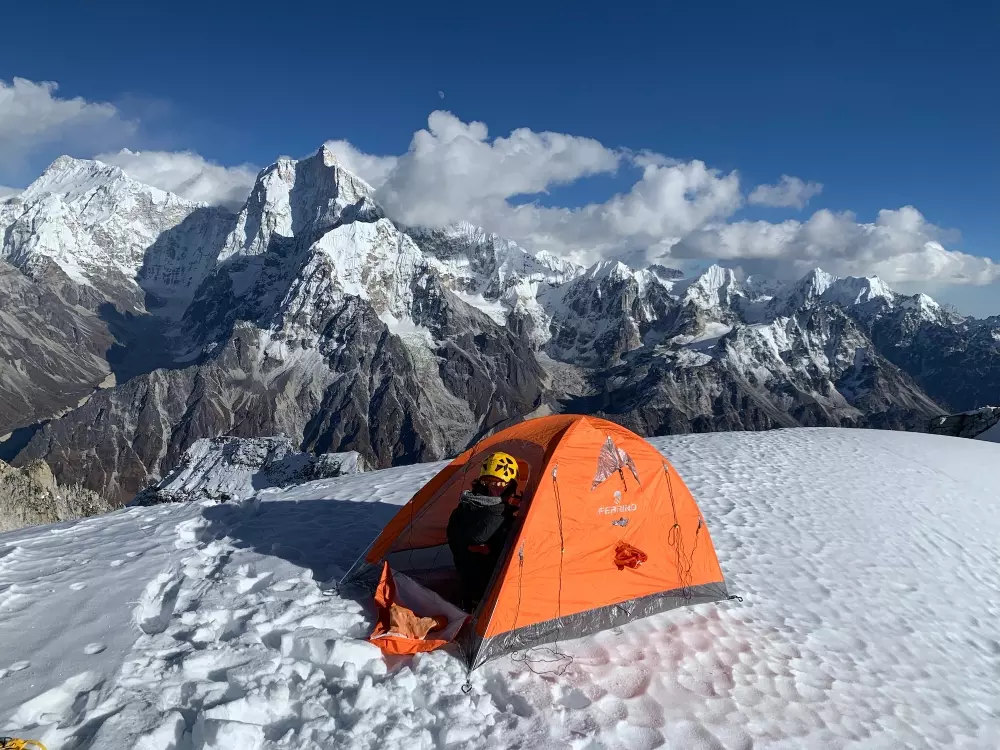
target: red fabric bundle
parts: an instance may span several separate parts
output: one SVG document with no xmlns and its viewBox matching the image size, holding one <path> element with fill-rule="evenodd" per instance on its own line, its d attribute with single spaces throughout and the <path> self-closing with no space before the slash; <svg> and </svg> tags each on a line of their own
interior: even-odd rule
<svg viewBox="0 0 1000 750">
<path fill-rule="evenodd" d="M 647 555 L 640 550 L 625 542 L 620 542 L 615 549 L 615 556 L 614 563 L 619 570 L 623 570 L 625 567 L 632 568 L 637 568 L 648 559 Z"/>
</svg>

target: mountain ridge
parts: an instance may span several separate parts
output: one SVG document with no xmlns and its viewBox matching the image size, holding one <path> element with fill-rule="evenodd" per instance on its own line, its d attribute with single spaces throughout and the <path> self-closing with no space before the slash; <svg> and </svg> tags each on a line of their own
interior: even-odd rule
<svg viewBox="0 0 1000 750">
<path fill-rule="evenodd" d="M 14 463 L 44 458 L 63 481 L 85 483 L 121 502 L 165 474 L 195 440 L 206 437 L 287 434 L 303 451 L 358 451 L 373 467 L 438 458 L 456 453 L 485 433 L 530 415 L 563 410 L 593 411 L 645 434 L 808 425 L 915 428 L 1000 384 L 1000 321 L 974 321 L 949 314 L 926 295 L 900 296 L 876 277 L 835 277 L 817 269 L 793 283 L 747 278 L 717 264 L 687 279 L 661 265 L 637 270 L 613 259 L 584 268 L 546 252 L 529 250 L 468 223 L 433 230 L 398 225 L 378 206 L 373 190 L 324 148 L 304 160 L 282 159 L 262 170 L 242 209 L 236 214 L 173 198 L 98 163 L 59 159 L 25 194 L 0 205 L 1 258 L 33 285 L 48 288 L 36 269 L 46 265 L 66 290 L 86 289 L 97 350 L 108 343 L 119 384 L 38 429 Z M 965 375 L 935 349 L 941 340 L 978 363 Z M 37 223 L 74 229 L 61 244 L 32 233 Z M 94 429 L 107 437 L 95 449 Z M 35 225 L 23 221 L 34 210 Z"/>
</svg>

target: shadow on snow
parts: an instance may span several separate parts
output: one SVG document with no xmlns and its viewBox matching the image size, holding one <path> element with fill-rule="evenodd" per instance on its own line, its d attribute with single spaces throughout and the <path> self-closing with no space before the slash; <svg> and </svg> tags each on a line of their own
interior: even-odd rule
<svg viewBox="0 0 1000 750">
<path fill-rule="evenodd" d="M 262 501 L 255 513 L 247 505 L 221 504 L 204 508 L 203 515 L 210 523 L 208 532 L 211 537 L 227 536 L 240 548 L 251 549 L 261 555 L 277 557 L 311 571 L 315 580 L 330 589 L 368 547 L 398 510 L 399 506 L 376 502 L 359 502 L 329 499 L 300 501 Z"/>
</svg>

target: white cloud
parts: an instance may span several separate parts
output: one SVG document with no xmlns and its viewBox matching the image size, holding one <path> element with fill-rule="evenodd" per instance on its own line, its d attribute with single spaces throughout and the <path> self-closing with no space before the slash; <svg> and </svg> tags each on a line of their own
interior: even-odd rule
<svg viewBox="0 0 1000 750">
<path fill-rule="evenodd" d="M 57 84 L 50 82 L 35 82 L 21 78 L 14 78 L 10 84 L 0 79 L 0 176 L 20 176 L 27 166 L 31 157 L 46 149 L 57 145 L 63 152 L 82 151 L 85 156 L 103 148 L 119 147 L 137 132 L 137 123 L 125 118 L 112 104 L 89 102 L 81 98 L 63 99 L 56 96 Z"/>
<path fill-rule="evenodd" d="M 631 159 L 632 163 L 639 167 L 644 168 L 648 166 L 674 166 L 682 163 L 680 160 L 674 159 L 650 150 L 645 149 L 631 154 Z"/>
<path fill-rule="evenodd" d="M 343 161 L 378 188 L 377 196 L 392 216 L 410 224 L 438 226 L 466 219 L 532 248 L 546 249 L 586 264 L 607 257 L 625 258 L 632 264 L 654 261 L 726 261 L 782 278 L 793 278 L 816 266 L 844 275 L 878 274 L 890 282 L 983 285 L 1000 279 L 1000 264 L 946 247 L 956 237 L 929 222 L 914 207 L 880 211 L 874 222 L 859 222 L 853 214 L 818 210 L 807 221 L 731 221 L 744 202 L 738 174 L 717 171 L 696 160 L 684 162 L 654 152 L 611 149 L 592 139 L 524 129 L 490 140 L 485 123 L 466 123 L 441 110 L 429 117 L 428 128 L 415 132 L 408 151 L 400 157 L 366 155 L 344 141 L 333 142 Z M 530 196 L 590 175 L 613 172 L 624 164 L 643 170 L 631 188 L 604 201 L 575 208 L 512 201 L 517 196 Z M 783 175 L 778 185 L 758 186 L 746 200 L 759 205 L 802 207 L 823 188 L 821 184 Z"/>
<path fill-rule="evenodd" d="M 878 275 L 892 284 L 933 281 L 962 285 L 984 285 L 1000 280 L 1000 265 L 988 259 L 945 248 L 941 242 L 952 234 L 930 223 L 913 207 L 908 206 L 897 210 L 881 210 L 873 223 L 859 223 L 851 212 L 835 213 L 825 209 L 817 211 L 805 222 L 790 220 L 777 224 L 761 221 L 747 221 L 704 228 L 686 238 L 673 249 L 674 256 L 681 258 L 707 258 L 739 262 L 756 270 L 778 277 L 794 277 L 818 266 L 840 275 Z"/>
<path fill-rule="evenodd" d="M 489 140 L 486 125 L 480 122 L 464 123 L 449 112 L 435 111 L 428 117 L 428 128 L 414 133 L 408 152 L 400 157 L 380 187 L 378 197 L 390 213 L 405 222 L 438 226 L 462 220 L 475 220 L 510 208 L 507 200 L 511 197 L 541 193 L 556 185 L 570 183 L 582 177 L 615 171 L 623 156 L 592 139 L 547 132 L 537 133 L 525 128 L 516 129 L 508 136 Z"/>
<path fill-rule="evenodd" d="M 405 223 L 439 227 L 465 219 L 519 241 L 573 257 L 582 262 L 592 262 L 610 253 L 625 253 L 662 245 L 694 230 L 708 220 L 733 213 L 742 202 L 737 174 L 722 175 L 699 161 L 684 163 L 650 152 L 631 153 L 607 148 L 595 140 L 564 134 L 517 129 L 508 136 L 489 139 L 485 124 L 477 122 L 465 123 L 449 113 L 440 111 L 430 114 L 427 128 L 414 134 L 408 152 L 399 157 L 366 155 L 345 141 L 331 141 L 326 144 L 348 168 L 377 188 L 377 198 L 393 216 Z M 548 207 L 532 203 L 516 205 L 510 199 L 535 195 L 591 175 L 614 172 L 626 161 L 643 168 L 642 176 L 631 189 L 603 203 L 574 208 Z"/>
<path fill-rule="evenodd" d="M 801 178 L 783 175 L 777 185 L 759 185 L 748 195 L 748 202 L 752 204 L 771 207 L 787 207 L 801 209 L 806 206 L 811 198 L 821 193 L 823 188 L 822 184 L 817 182 L 804 182 Z"/>
<path fill-rule="evenodd" d="M 445 95 L 443 91 L 439 90 L 437 93 L 439 98 L 443 100 L 445 97 Z"/>
<path fill-rule="evenodd" d="M 680 239 L 708 222 L 729 216 L 739 208 L 742 200 L 737 173 L 724 174 L 708 168 L 700 160 L 668 166 L 646 166 L 642 176 L 627 192 L 615 195 L 606 202 L 575 209 L 543 207 L 531 204 L 514 207 L 506 204 L 496 207 L 491 214 L 478 217 L 483 224 L 497 226 L 496 230 L 532 247 L 545 248 L 585 264 L 607 257 L 629 257 L 631 262 L 650 262 L 666 252 Z"/>
<path fill-rule="evenodd" d="M 188 199 L 237 209 L 242 206 L 254 184 L 259 168 L 247 164 L 231 167 L 218 165 L 193 152 L 175 152 L 149 151 L 133 152 L 126 149 L 116 153 L 102 154 L 95 157 L 101 161 L 121 167 L 128 175 L 139 181 L 174 193 Z"/>
<path fill-rule="evenodd" d="M 18 188 L 14 188 L 0 185 L 0 200 L 13 196 L 19 195 L 23 190 Z"/>
</svg>

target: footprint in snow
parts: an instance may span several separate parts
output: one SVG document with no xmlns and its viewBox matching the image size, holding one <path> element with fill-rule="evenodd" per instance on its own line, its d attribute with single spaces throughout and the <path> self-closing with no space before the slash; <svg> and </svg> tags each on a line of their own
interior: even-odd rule
<svg viewBox="0 0 1000 750">
<path fill-rule="evenodd" d="M 87 587 L 87 583 L 83 582 L 75 582 L 68 587 L 74 591 L 79 591 Z"/>
<path fill-rule="evenodd" d="M 23 661 L 18 661 L 11 664 L 8 668 L 10 672 L 16 672 L 21 671 L 30 667 L 30 661 L 25 660 Z"/>
<path fill-rule="evenodd" d="M 104 644 L 95 642 L 87 644 L 84 648 L 84 653 L 88 655 L 94 655 L 102 653 L 106 648 Z"/>
</svg>

